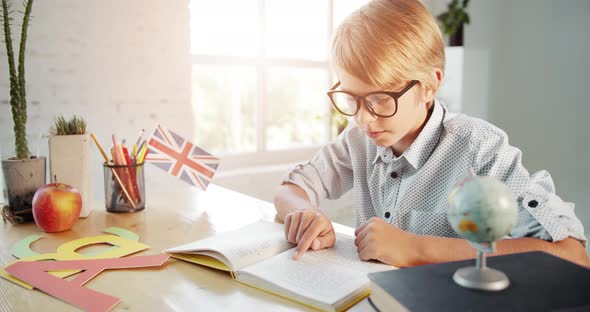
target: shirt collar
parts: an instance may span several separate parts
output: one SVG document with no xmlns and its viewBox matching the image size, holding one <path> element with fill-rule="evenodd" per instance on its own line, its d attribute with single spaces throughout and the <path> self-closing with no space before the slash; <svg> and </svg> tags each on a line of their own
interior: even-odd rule
<svg viewBox="0 0 590 312">
<path fill-rule="evenodd" d="M 376 156 L 372 163 L 375 164 L 380 158 L 384 163 L 389 163 L 397 159 L 404 158 L 414 169 L 418 169 L 422 167 L 438 143 L 443 127 L 442 123 L 446 109 L 442 104 L 435 100 L 432 114 L 424 127 L 418 136 L 405 152 L 399 157 L 396 158 L 391 147 L 385 147 L 377 146 L 377 151 Z"/>
</svg>

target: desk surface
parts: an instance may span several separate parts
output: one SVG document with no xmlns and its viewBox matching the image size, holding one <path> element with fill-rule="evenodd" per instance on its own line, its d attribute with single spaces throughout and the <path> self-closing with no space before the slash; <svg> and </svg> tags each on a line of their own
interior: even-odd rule
<svg viewBox="0 0 590 312">
<path fill-rule="evenodd" d="M 100 235 L 103 229 L 113 226 L 122 227 L 138 234 L 141 242 L 151 246 L 148 250 L 136 255 L 156 254 L 168 248 L 241 227 L 260 219 L 275 221 L 275 211 L 272 204 L 213 185 L 205 192 L 183 185 L 174 185 L 179 187 L 173 191 L 162 191 L 148 185 L 146 210 L 133 213 L 108 213 L 100 202 L 95 203 L 93 211 L 88 218 L 79 220 L 72 230 L 53 234 L 44 233 L 32 223 L 22 225 L 0 224 L 0 264 L 4 266 L 16 259 L 9 253 L 12 244 L 32 234 L 42 234 L 44 238 L 32 244 L 32 249 L 40 253 L 54 252 L 56 247 L 66 242 L 82 237 Z M 166 264 L 159 268 L 147 269 L 106 270 L 87 283 L 86 287 L 120 298 L 120 302 L 115 306 L 114 311 L 126 310 L 137 311 L 292 311 L 311 310 L 302 305 L 235 282 L 228 274 L 171 258 Z M 30 291 L 0 278 L 0 311 L 78 311 L 76 308 L 37 290 Z M 355 311 L 372 311 L 367 302 L 363 301 L 351 309 Z M 350 232 L 350 228 L 336 225 L 336 231 Z"/>
</svg>

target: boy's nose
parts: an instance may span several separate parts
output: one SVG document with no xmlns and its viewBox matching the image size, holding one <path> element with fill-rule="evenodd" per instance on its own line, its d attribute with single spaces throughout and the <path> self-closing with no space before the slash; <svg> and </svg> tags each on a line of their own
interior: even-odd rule
<svg viewBox="0 0 590 312">
<path fill-rule="evenodd" d="M 357 123 L 362 124 L 368 124 L 375 120 L 376 116 L 371 113 L 368 109 L 364 100 L 361 100 L 361 104 L 357 113 L 355 116 L 357 120 Z"/>
</svg>

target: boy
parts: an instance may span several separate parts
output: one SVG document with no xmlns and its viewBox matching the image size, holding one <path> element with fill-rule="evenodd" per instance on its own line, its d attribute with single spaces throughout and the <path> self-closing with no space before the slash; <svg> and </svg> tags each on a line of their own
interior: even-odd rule
<svg viewBox="0 0 590 312">
<path fill-rule="evenodd" d="M 439 29 L 430 13 L 418 0 L 374 0 L 354 13 L 339 26 L 332 43 L 332 61 L 339 80 L 328 92 L 332 105 L 341 113 L 353 117 L 351 124 L 336 140 L 323 147 L 311 161 L 295 168 L 286 177 L 275 198 L 278 215 L 285 222 L 285 238 L 298 245 L 294 258 L 299 259 L 307 249 L 329 248 L 336 244 L 334 231 L 328 218 L 318 209 L 319 198 L 336 199 L 349 190 L 353 190 L 356 219 L 355 243 L 361 260 L 373 259 L 399 267 L 458 260 L 475 257 L 475 250 L 464 240 L 459 238 L 447 222 L 447 198 L 457 182 L 472 168 L 477 175 L 495 177 L 508 185 L 517 197 L 519 211 L 517 224 L 510 234 L 511 238 L 497 241 L 497 254 L 542 250 L 586 266 L 590 265 L 585 249 L 586 240 L 582 225 L 573 212 L 573 204 L 562 201 L 556 194 L 552 179 L 545 170 L 531 175 L 522 165 L 520 150 L 509 145 L 507 134 L 485 121 L 451 113 L 435 97 L 444 75 L 444 46 Z"/>
</svg>

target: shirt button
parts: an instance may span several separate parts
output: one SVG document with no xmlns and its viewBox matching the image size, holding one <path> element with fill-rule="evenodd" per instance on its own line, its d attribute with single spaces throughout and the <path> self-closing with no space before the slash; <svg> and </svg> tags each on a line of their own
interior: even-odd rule
<svg viewBox="0 0 590 312">
<path fill-rule="evenodd" d="M 389 210 L 388 212 L 385 212 L 384 216 L 386 217 L 384 218 L 389 218 L 391 214 L 390 214 Z"/>
<path fill-rule="evenodd" d="M 396 179 L 398 177 L 398 173 L 396 172 L 391 172 L 390 176 L 392 177 L 390 178 Z"/>
</svg>

